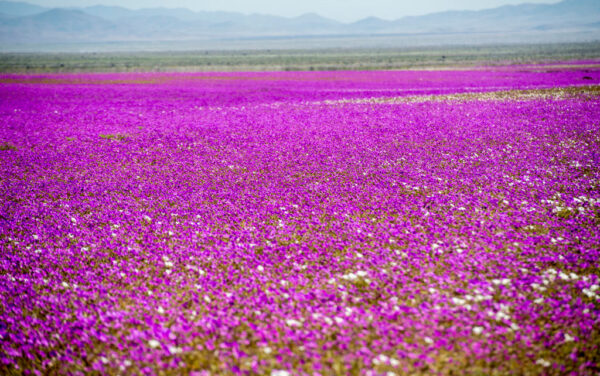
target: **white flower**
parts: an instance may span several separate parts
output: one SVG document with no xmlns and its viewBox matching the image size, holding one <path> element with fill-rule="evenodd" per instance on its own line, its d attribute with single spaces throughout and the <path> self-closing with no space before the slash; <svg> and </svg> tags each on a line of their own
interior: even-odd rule
<svg viewBox="0 0 600 376">
<path fill-rule="evenodd" d="M 160 342 L 154 339 L 148 341 L 148 345 L 152 348 L 158 348 L 160 346 Z"/>
<path fill-rule="evenodd" d="M 564 342 L 570 342 L 574 341 L 574 337 L 573 337 L 567 333 L 565 333 L 564 336 Z"/>
<path fill-rule="evenodd" d="M 257 269 L 259 272 L 263 272 L 264 271 L 264 267 L 261 265 L 260 264 L 257 268 Z"/>
<path fill-rule="evenodd" d="M 291 375 L 288 371 L 282 370 L 272 370 L 271 372 L 271 376 L 289 376 Z"/>
<path fill-rule="evenodd" d="M 211 301 L 210 297 L 207 295 L 204 296 L 204 300 L 206 303 L 210 303 Z"/>
<path fill-rule="evenodd" d="M 287 325 L 290 326 L 295 326 L 299 327 L 303 324 L 299 321 L 294 319 L 287 319 L 286 322 Z"/>
<path fill-rule="evenodd" d="M 69 287 L 69 284 L 65 282 L 62 282 L 62 287 L 67 288 Z"/>
<path fill-rule="evenodd" d="M 433 340 L 429 337 L 424 337 L 424 342 L 426 342 L 428 344 L 433 344 Z"/>
<path fill-rule="evenodd" d="M 149 222 L 152 220 L 151 217 L 147 216 L 149 215 L 145 215 L 144 214 L 143 219 Z"/>
<path fill-rule="evenodd" d="M 343 324 L 344 322 L 344 320 L 342 318 L 338 317 L 334 317 L 335 322 L 338 324 Z"/>
<path fill-rule="evenodd" d="M 175 265 L 171 262 L 169 261 L 165 261 L 167 262 L 164 262 L 165 267 L 170 268 L 171 268 Z"/>
<path fill-rule="evenodd" d="M 165 313 L 164 309 L 160 306 L 157 308 L 157 312 L 160 314 L 164 314 Z"/>
<path fill-rule="evenodd" d="M 262 348 L 262 351 L 266 354 L 270 354 L 272 351 L 272 349 L 268 346 L 266 346 Z"/>
<path fill-rule="evenodd" d="M 569 275 L 565 274 L 567 273 L 560 272 L 559 275 L 559 277 L 560 279 L 568 281 L 570 279 Z"/>
<path fill-rule="evenodd" d="M 454 297 L 453 296 L 452 301 L 453 303 L 457 305 L 462 305 L 466 303 L 466 300 L 460 298 Z"/>
<path fill-rule="evenodd" d="M 389 357 L 383 354 L 380 354 L 380 355 L 372 360 L 373 364 L 378 365 L 383 364 L 387 364 L 389 361 Z"/>
<path fill-rule="evenodd" d="M 184 351 L 181 348 L 172 346 L 169 346 L 168 349 L 170 353 L 174 355 L 177 354 L 181 353 Z"/>
<path fill-rule="evenodd" d="M 489 295 L 479 294 L 478 292 L 478 294 L 474 296 L 473 300 L 477 301 L 478 302 L 487 300 L 491 300 L 493 297 Z"/>
<path fill-rule="evenodd" d="M 493 312 L 489 312 L 489 315 L 495 318 L 495 320 L 500 321 L 504 320 L 508 320 L 511 318 L 507 314 L 501 311 L 494 313 Z"/>
<path fill-rule="evenodd" d="M 359 277 L 365 277 L 367 276 L 367 272 L 365 271 L 360 270 L 356 272 L 356 275 Z"/>
<path fill-rule="evenodd" d="M 535 364 L 540 365 L 544 367 L 548 367 L 552 364 L 544 359 L 537 359 L 535 363 Z"/>
</svg>

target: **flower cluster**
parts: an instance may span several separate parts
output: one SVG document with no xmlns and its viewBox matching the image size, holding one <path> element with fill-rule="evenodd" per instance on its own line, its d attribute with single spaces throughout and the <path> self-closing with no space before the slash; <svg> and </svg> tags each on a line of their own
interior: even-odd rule
<svg viewBox="0 0 600 376">
<path fill-rule="evenodd" d="M 0 151 L 0 374 L 229 374 L 304 375 L 497 374 L 596 374 L 600 365 L 600 99 L 595 85 L 578 95 L 579 85 L 600 83 L 600 69 L 570 67 L 547 70 L 535 66 L 468 71 L 61 75 L 0 77 L 0 144 L 12 145 Z M 476 93 L 468 97 L 407 101 L 376 98 Z M 549 97 L 536 92 L 569 86 L 574 94 Z M 478 93 L 507 90 L 501 98 L 477 97 Z M 528 90 L 527 95 L 510 96 L 510 90 Z"/>
</svg>

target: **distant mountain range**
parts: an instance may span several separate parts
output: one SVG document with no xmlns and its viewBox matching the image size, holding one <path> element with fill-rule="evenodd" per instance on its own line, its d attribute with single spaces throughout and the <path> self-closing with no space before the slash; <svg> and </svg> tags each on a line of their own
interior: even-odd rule
<svg viewBox="0 0 600 376">
<path fill-rule="evenodd" d="M 81 8 L 59 8 L 51 9 L 22 2 L 0 1 L 0 43 L 93 42 L 133 41 L 204 40 L 257 37 L 326 36 L 355 35 L 360 36 L 394 34 L 453 33 L 493 33 L 563 31 L 590 33 L 600 40 L 600 0 L 565 0 L 554 4 L 528 4 L 504 6 L 480 11 L 449 11 L 420 16 L 389 20 L 371 17 L 351 23 L 343 23 L 311 13 L 292 18 L 258 14 L 249 15 L 232 12 L 196 12 L 181 8 L 156 8 L 135 10 L 111 6 L 96 6 Z"/>
</svg>

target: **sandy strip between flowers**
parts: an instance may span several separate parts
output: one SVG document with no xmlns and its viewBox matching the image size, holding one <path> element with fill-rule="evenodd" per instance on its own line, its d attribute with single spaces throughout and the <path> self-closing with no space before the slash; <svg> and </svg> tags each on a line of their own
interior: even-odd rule
<svg viewBox="0 0 600 376">
<path fill-rule="evenodd" d="M 327 100 L 320 102 L 315 102 L 312 104 L 367 104 L 371 103 L 378 104 L 425 103 L 423 102 L 446 101 L 487 101 L 526 100 L 555 100 L 581 98 L 590 98 L 600 96 L 600 85 L 587 85 L 583 86 L 574 86 L 553 88 L 537 89 L 513 90 L 470 93 L 464 93 L 440 95 L 429 95 L 386 97 L 378 97 L 351 99 L 331 100 Z"/>
</svg>

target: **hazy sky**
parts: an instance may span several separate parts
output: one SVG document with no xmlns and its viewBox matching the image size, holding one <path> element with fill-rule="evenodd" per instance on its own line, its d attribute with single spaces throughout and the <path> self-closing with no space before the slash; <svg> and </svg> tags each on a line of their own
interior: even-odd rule
<svg viewBox="0 0 600 376">
<path fill-rule="evenodd" d="M 74 6 L 78 7 L 101 4 L 106 5 L 117 5 L 132 8 L 157 7 L 183 7 L 195 10 L 219 10 L 234 11 L 246 13 L 262 13 L 292 17 L 309 12 L 315 12 L 321 15 L 343 21 L 352 21 L 370 16 L 375 16 L 386 19 L 394 19 L 409 15 L 417 15 L 446 10 L 479 9 L 490 8 L 508 4 L 531 3 L 555 3 L 559 0 L 416 0 L 291 0 L 171 0 L 167 1 L 153 0 L 24 0 L 28 2 L 50 7 L 61 6 Z"/>
</svg>

